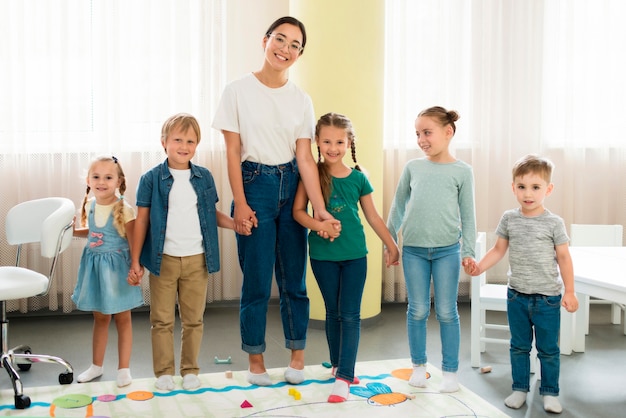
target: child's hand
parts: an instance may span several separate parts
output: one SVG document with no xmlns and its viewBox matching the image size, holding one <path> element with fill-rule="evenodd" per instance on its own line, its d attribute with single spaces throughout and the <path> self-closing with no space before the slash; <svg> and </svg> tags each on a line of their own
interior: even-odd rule
<svg viewBox="0 0 626 418">
<path fill-rule="evenodd" d="M 329 239 L 331 242 L 340 235 L 341 228 L 341 224 L 339 220 L 334 219 L 329 219 L 322 221 L 322 225 L 321 229 L 316 233 L 324 239 Z"/>
<path fill-rule="evenodd" d="M 575 294 L 576 293 L 565 293 L 563 296 L 561 303 L 564 308 L 570 313 L 575 312 L 578 308 L 578 300 Z"/>
<path fill-rule="evenodd" d="M 241 234 L 239 235 L 244 235 L 248 236 L 252 234 L 252 229 L 254 225 L 252 221 L 253 220 L 244 220 L 243 223 L 243 230 Z"/>
<path fill-rule="evenodd" d="M 139 286 L 143 277 L 144 273 L 144 268 L 140 265 L 139 267 L 134 269 L 132 268 L 130 269 L 128 274 L 127 281 L 131 286 Z"/>
<path fill-rule="evenodd" d="M 465 273 L 471 276 L 477 276 L 481 274 L 480 268 L 474 259 L 470 257 L 466 257 L 468 258 L 463 259 L 462 264 L 464 268 Z"/>
<path fill-rule="evenodd" d="M 399 249 L 397 245 L 392 246 L 394 247 L 389 248 L 385 248 L 384 251 L 385 263 L 387 268 L 391 266 L 392 265 L 399 265 Z"/>
</svg>

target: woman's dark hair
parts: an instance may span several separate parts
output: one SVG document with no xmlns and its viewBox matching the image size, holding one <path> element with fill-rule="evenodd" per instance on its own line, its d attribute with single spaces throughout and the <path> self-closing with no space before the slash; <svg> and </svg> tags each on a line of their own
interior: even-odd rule
<svg viewBox="0 0 626 418">
<path fill-rule="evenodd" d="M 266 31 L 265 36 L 269 37 L 274 31 L 277 27 L 283 24 L 289 24 L 295 26 L 299 28 L 302 34 L 302 41 L 300 55 L 304 52 L 304 49 L 306 45 L 307 37 L 305 28 L 303 23 L 297 19 L 293 17 L 289 16 L 285 16 L 278 19 L 272 23 Z"/>
</svg>

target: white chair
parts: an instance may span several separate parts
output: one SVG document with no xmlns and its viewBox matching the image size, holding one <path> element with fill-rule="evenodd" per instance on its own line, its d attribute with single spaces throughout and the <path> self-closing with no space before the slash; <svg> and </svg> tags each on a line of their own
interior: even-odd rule
<svg viewBox="0 0 626 418">
<path fill-rule="evenodd" d="M 495 284 L 487 283 L 486 278 L 486 273 L 484 272 L 480 275 L 472 278 L 471 297 L 471 334 L 470 338 L 471 362 L 471 367 L 480 367 L 480 354 L 486 351 L 486 343 L 490 343 L 510 345 L 510 336 L 508 324 L 502 324 L 488 323 L 487 318 L 486 311 L 494 311 L 507 312 L 507 284 Z M 486 238 L 486 232 L 478 232 L 475 253 L 475 258 L 478 262 L 487 253 Z M 533 347 L 531 353 L 531 373 L 538 371 L 538 367 L 537 353 L 533 342 Z M 507 333 L 506 337 L 501 337 L 487 336 L 486 330 L 491 330 Z"/>
<path fill-rule="evenodd" d="M 6 235 L 8 243 L 17 246 L 16 266 L 0 266 L 0 301 L 2 354 L 0 363 L 10 376 L 13 385 L 15 409 L 27 409 L 31 403 L 30 398 L 22 393 L 23 387 L 15 366 L 22 371 L 28 371 L 34 363 L 48 362 L 63 365 L 66 370 L 59 375 L 59 382 L 64 385 L 73 382 L 73 370 L 69 363 L 60 358 L 47 355 L 32 354 L 30 346 L 22 345 L 8 349 L 8 322 L 6 312 L 6 301 L 48 294 L 59 256 L 70 244 L 72 237 L 72 231 L 75 207 L 72 201 L 65 198 L 52 197 L 28 201 L 17 205 L 10 209 L 6 218 Z M 46 275 L 24 267 L 20 267 L 20 257 L 23 244 L 39 243 L 41 256 L 51 260 L 49 274 Z"/>
<path fill-rule="evenodd" d="M 615 246 L 622 246 L 623 240 L 623 226 L 618 224 L 617 225 L 591 224 L 571 224 L 570 231 L 570 246 L 587 246 L 591 247 L 596 246 L 604 247 Z M 611 304 L 611 324 L 622 324 L 622 315 L 625 315 L 624 324 L 624 332 L 626 335 L 626 306 L 609 301 L 593 298 L 586 298 L 580 303 L 597 304 Z M 589 325 L 587 322 L 587 335 L 589 332 Z M 576 267 L 574 264 L 574 272 Z"/>
</svg>

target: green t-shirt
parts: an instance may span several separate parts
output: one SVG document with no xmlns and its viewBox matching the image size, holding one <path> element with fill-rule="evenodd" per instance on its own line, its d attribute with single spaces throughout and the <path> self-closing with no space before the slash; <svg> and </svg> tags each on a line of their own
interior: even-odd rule
<svg viewBox="0 0 626 418">
<path fill-rule="evenodd" d="M 310 258 L 325 261 L 342 261 L 362 258 L 367 254 L 367 250 L 364 229 L 358 213 L 359 209 L 358 204 L 360 197 L 372 193 L 374 189 L 365 175 L 359 171 L 354 169 L 346 178 L 332 178 L 331 191 L 331 196 L 326 208 L 331 215 L 341 222 L 342 229 L 339 237 L 332 241 L 318 236 L 317 232 L 311 231 L 308 238 Z"/>
</svg>

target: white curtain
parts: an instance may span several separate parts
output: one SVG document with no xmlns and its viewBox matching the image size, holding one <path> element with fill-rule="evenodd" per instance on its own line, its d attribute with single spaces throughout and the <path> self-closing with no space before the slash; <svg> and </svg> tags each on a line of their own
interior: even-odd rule
<svg viewBox="0 0 626 418">
<path fill-rule="evenodd" d="M 3 20 L 0 30 L 0 218 L 4 219 L 9 208 L 21 201 L 47 196 L 64 196 L 72 199 L 78 207 L 84 195 L 86 171 L 91 160 L 99 154 L 114 155 L 119 159 L 127 178 L 126 199 L 134 206 L 136 185 L 141 174 L 164 160 L 165 154 L 160 144 L 160 128 L 166 118 L 175 113 L 188 111 L 199 120 L 203 135 L 194 162 L 208 167 L 214 175 L 220 195 L 219 209 L 229 212 L 231 199 L 226 173 L 223 140 L 209 125 L 224 84 L 223 44 L 225 0 L 47 0 L 2 1 L 0 10 Z M 55 285 L 49 296 L 9 303 L 8 309 L 24 311 L 46 308 L 68 312 L 74 308 L 70 298 L 84 241 L 77 238 L 68 252 L 64 254 Z M 233 231 L 219 229 L 223 269 L 210 277 L 207 301 L 237 299 L 239 295 L 240 277 Z M 7 245 L 2 222 L 0 245 L 0 261 L 4 266 L 14 263 L 15 249 Z M 30 248 L 23 265 L 45 272 L 48 266 L 37 261 L 36 248 Z M 147 278 L 144 282 L 144 292 L 148 302 Z"/>
<path fill-rule="evenodd" d="M 459 158 L 473 166 L 476 185 L 477 230 L 487 232 L 489 246 L 494 242 L 494 231 L 503 212 L 517 205 L 511 190 L 511 167 L 514 161 L 528 153 L 537 153 L 552 159 L 556 166 L 553 178 L 554 192 L 546 201 L 547 208 L 563 217 L 567 225 L 574 223 L 626 224 L 626 136 L 623 127 L 626 104 L 626 65 L 623 59 L 623 50 L 626 43 L 626 3 L 619 0 L 489 0 L 479 1 L 453 0 L 391 0 L 386 2 L 385 151 L 384 211 L 387 215 L 401 170 L 407 161 L 421 156 L 414 132 L 414 120 L 420 110 L 435 105 L 457 110 L 460 114 L 452 151 Z M 402 267 L 384 272 L 383 295 L 385 301 L 406 301 Z M 488 272 L 488 280 L 505 281 L 507 264 L 504 260 Z"/>
</svg>

